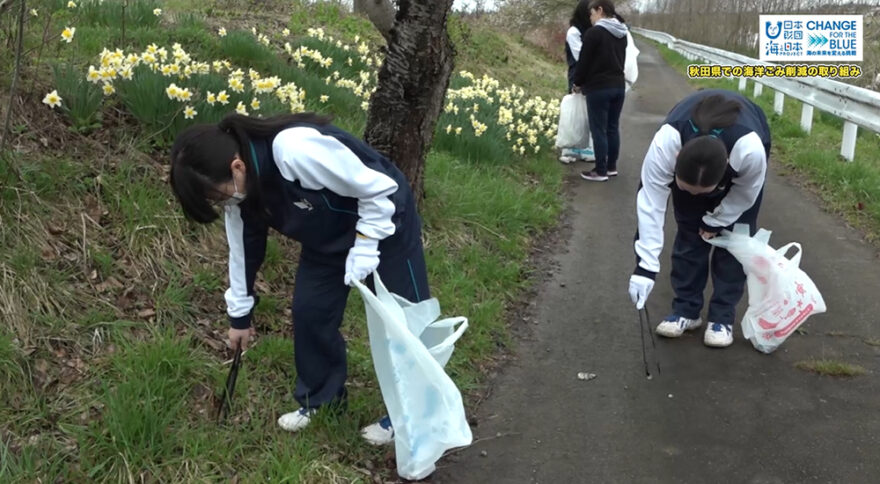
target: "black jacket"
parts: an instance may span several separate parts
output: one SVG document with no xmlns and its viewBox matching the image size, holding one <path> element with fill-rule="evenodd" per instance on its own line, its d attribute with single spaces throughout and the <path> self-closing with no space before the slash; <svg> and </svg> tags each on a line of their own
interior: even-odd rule
<svg viewBox="0 0 880 484">
<path fill-rule="evenodd" d="M 619 37 L 602 26 L 597 25 L 584 31 L 582 48 L 572 81 L 585 93 L 607 88 L 625 88 L 624 68 L 627 42 L 626 35 Z"/>
</svg>

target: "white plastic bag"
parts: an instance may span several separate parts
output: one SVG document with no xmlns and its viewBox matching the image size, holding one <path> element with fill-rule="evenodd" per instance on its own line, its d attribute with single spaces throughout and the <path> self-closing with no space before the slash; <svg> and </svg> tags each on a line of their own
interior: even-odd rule
<svg viewBox="0 0 880 484">
<path fill-rule="evenodd" d="M 582 148 L 589 145 L 590 139 L 588 120 L 586 99 L 583 94 L 567 94 L 561 101 L 556 144 L 556 148 Z"/>
<path fill-rule="evenodd" d="M 395 446 L 398 475 L 409 480 L 420 480 L 434 472 L 436 462 L 448 449 L 470 445 L 472 441 L 472 433 L 467 421 L 460 392 L 443 368 L 454 350 L 454 345 L 469 325 L 464 317 L 436 320 L 440 313 L 439 304 L 435 297 L 415 304 L 388 291 L 382 283 L 378 274 L 374 272 L 375 295 L 361 282 L 355 283 L 365 302 L 371 351 L 382 395 L 395 432 Z"/>
<path fill-rule="evenodd" d="M 637 58 L 640 53 L 639 49 L 635 45 L 633 38 L 629 31 L 627 31 L 627 45 L 625 53 L 625 64 L 624 68 L 625 82 L 625 92 L 628 92 L 636 82 L 638 77 L 638 69 Z"/>
<path fill-rule="evenodd" d="M 733 232 L 725 231 L 719 236 L 708 240 L 709 244 L 726 249 L 741 263 L 747 276 L 749 306 L 742 322 L 742 332 L 758 351 L 769 354 L 778 348 L 810 315 L 824 313 L 826 305 L 818 289 L 808 275 L 799 268 L 802 252 L 800 244 L 790 243 L 775 251 L 768 243 L 771 232 L 761 228 L 754 237 L 750 237 L 748 225 L 736 224 Z M 799 251 L 790 259 L 785 254 L 793 247 Z"/>
</svg>

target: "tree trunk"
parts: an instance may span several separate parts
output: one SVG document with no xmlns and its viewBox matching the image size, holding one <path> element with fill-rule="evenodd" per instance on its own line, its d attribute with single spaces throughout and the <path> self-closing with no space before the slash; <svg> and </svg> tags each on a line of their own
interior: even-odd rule
<svg viewBox="0 0 880 484">
<path fill-rule="evenodd" d="M 384 63 L 379 73 L 377 89 L 372 96 L 365 133 L 365 141 L 384 154 L 398 166 L 407 177 L 418 203 L 423 199 L 424 159 L 432 142 L 437 119 L 441 112 L 454 62 L 454 49 L 445 27 L 453 0 L 401 0 L 395 26 Z"/>
<path fill-rule="evenodd" d="M 394 26 L 395 16 L 395 9 L 390 0 L 353 0 L 354 13 L 365 14 L 389 44 L 391 41 L 391 31 Z"/>
</svg>

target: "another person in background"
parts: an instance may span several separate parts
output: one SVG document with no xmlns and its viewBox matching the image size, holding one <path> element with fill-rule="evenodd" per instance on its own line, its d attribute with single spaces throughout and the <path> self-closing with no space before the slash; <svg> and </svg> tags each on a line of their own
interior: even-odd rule
<svg viewBox="0 0 880 484">
<path fill-rule="evenodd" d="M 581 175 L 585 180 L 603 182 L 618 174 L 617 164 L 620 148 L 619 120 L 624 101 L 626 84 L 624 72 L 628 30 L 615 10 L 614 4 L 609 0 L 581 0 L 578 9 L 585 5 L 589 10 L 592 27 L 585 32 L 579 58 L 573 78 L 575 89 L 586 94 L 590 129 L 593 141 L 596 163 L 594 170 L 583 171 Z"/>
<path fill-rule="evenodd" d="M 663 248 L 665 215 L 670 194 L 678 228 L 672 252 L 671 282 L 675 294 L 670 315 L 656 327 L 656 333 L 673 339 L 702 325 L 700 317 L 704 301 L 703 296 L 711 267 L 713 292 L 708 311 L 708 323 L 704 336 L 704 344 L 714 347 L 726 347 L 733 343 L 732 329 L 735 317 L 735 308 L 744 293 L 746 278 L 741 264 L 725 249 L 713 248 L 705 240 L 738 223 L 748 224 L 753 235 L 756 230 L 757 216 L 761 204 L 772 137 L 762 109 L 738 93 L 722 90 L 701 90 L 684 98 L 669 113 L 664 123 L 655 135 L 644 160 L 637 202 L 638 229 L 634 246 L 638 264 L 630 280 L 629 293 L 638 310 L 644 307 L 660 268 L 659 258 Z"/>
<path fill-rule="evenodd" d="M 570 20 L 570 27 L 566 34 L 565 52 L 568 65 L 568 93 L 574 93 L 573 77 L 580 53 L 583 33 L 592 26 L 589 13 L 588 2 L 580 2 L 576 7 Z M 587 143 L 585 147 L 579 148 L 563 148 L 559 160 L 563 163 L 570 163 L 578 160 L 587 161 L 595 161 L 591 135 L 587 134 Z"/>
</svg>

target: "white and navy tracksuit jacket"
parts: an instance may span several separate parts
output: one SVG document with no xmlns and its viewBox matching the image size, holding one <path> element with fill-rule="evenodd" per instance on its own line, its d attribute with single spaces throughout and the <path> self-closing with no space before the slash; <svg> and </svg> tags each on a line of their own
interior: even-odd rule
<svg viewBox="0 0 880 484">
<path fill-rule="evenodd" d="M 654 137 L 643 162 L 640 186 L 637 197 L 638 229 L 634 246 L 637 259 L 636 274 L 654 278 L 660 269 L 660 256 L 664 242 L 664 225 L 667 203 L 671 193 L 678 230 L 672 257 L 672 276 L 676 297 L 673 309 L 677 315 L 696 319 L 702 306 L 702 295 L 708 275 L 708 259 L 711 248 L 698 234 L 699 228 L 716 233 L 737 223 L 748 223 L 755 230 L 756 219 L 762 198 L 771 143 L 769 127 L 762 109 L 746 98 L 732 91 L 708 89 L 699 91 L 685 98 L 672 109 Z M 710 133 L 725 143 L 730 161 L 725 176 L 714 192 L 695 196 L 679 189 L 676 184 L 674 171 L 677 154 L 685 143 L 699 134 L 691 119 L 691 113 L 698 102 L 705 97 L 718 94 L 738 100 L 744 106 L 735 125 Z M 709 321 L 730 325 L 734 316 L 733 309 L 742 295 L 745 279 L 741 266 L 726 250 L 716 250 L 712 262 L 712 272 L 715 294 L 710 310 Z"/>
<path fill-rule="evenodd" d="M 343 397 L 346 372 L 345 344 L 339 331 L 350 287 L 343 283 L 345 260 L 358 232 L 379 240 L 380 262 L 378 271 L 389 290 L 413 301 L 425 300 L 429 295 L 421 238 L 420 219 L 406 178 L 390 161 L 357 138 L 332 125 L 297 124 L 280 132 L 272 139 L 255 139 L 247 147 L 260 180 L 262 202 L 267 211 L 252 206 L 247 198 L 239 205 L 226 208 L 225 220 L 229 249 L 229 288 L 225 295 L 232 328 L 248 328 L 258 299 L 254 291 L 256 274 L 264 258 L 269 227 L 302 244 L 293 302 L 295 352 L 298 374 L 295 395 L 303 406 L 315 407 Z"/>
</svg>

